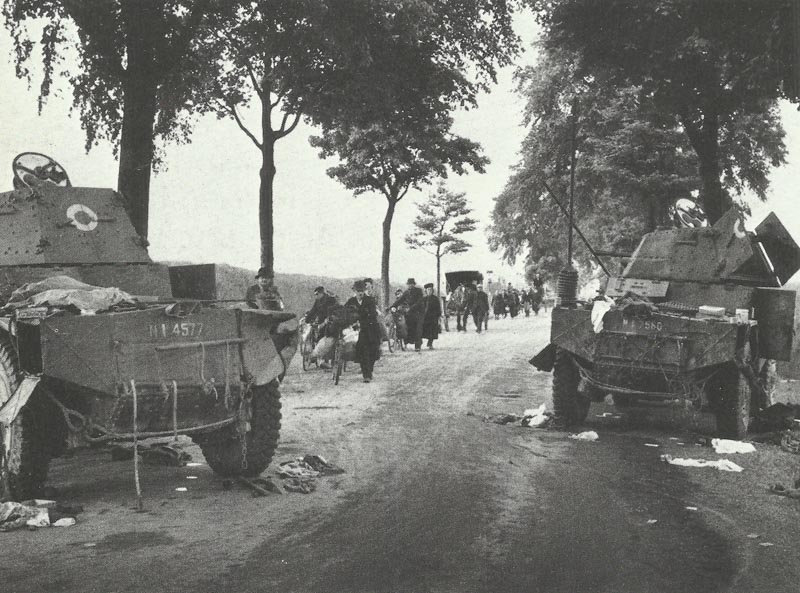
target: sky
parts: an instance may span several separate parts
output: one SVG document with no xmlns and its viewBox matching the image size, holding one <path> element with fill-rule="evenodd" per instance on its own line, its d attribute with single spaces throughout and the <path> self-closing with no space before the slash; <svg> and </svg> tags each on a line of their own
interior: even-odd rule
<svg viewBox="0 0 800 593">
<path fill-rule="evenodd" d="M 198 120 L 189 145 L 168 145 L 165 154 L 166 170 L 154 175 L 151 182 L 150 253 L 153 260 L 229 264 L 256 270 L 259 264 L 258 195 L 260 157 L 257 149 L 232 121 L 207 116 Z M 275 192 L 275 268 L 277 272 L 341 277 L 380 276 L 381 226 L 387 203 L 381 194 L 364 194 L 356 198 L 324 172 L 336 162 L 319 158 L 307 139 L 317 131 L 303 124 L 277 144 Z M 71 90 L 64 81 L 57 83 L 56 96 L 50 97 L 40 116 L 37 112 L 38 77 L 30 88 L 15 77 L 10 39 L 3 28 L 0 32 L 0 170 L 6 165 L 7 179 L 0 178 L 0 190 L 11 190 L 11 159 L 22 151 L 47 153 L 65 166 L 74 186 L 116 187 L 118 166 L 109 144 L 102 144 L 84 153 L 85 136 L 76 113 L 71 113 Z M 522 284 L 522 265 L 507 266 L 488 248 L 485 231 L 494 202 L 519 159 L 519 149 L 526 130 L 521 126 L 523 101 L 514 93 L 513 74 L 516 67 L 536 59 L 529 48 L 514 65 L 500 71 L 497 84 L 490 93 L 481 95 L 476 109 L 454 113 L 456 132 L 480 143 L 491 162 L 484 174 L 452 175 L 445 181 L 449 190 L 465 192 L 479 224 L 477 230 L 464 237 L 474 246 L 467 253 L 443 257 L 442 271 L 473 269 Z M 800 112 L 788 103 L 781 108 L 789 149 L 788 164 L 774 171 L 767 205 L 750 199 L 755 225 L 773 209 L 800 243 L 800 205 L 797 182 L 800 177 Z M 391 280 L 400 283 L 411 275 L 420 283 L 435 280 L 435 257 L 407 247 L 402 238 L 412 231 L 417 203 L 423 201 L 430 189 L 409 192 L 397 208 L 392 229 Z M 526 15 L 516 19 L 516 30 L 528 47 L 537 34 L 532 17 Z M 258 122 L 255 113 L 245 113 L 245 121 Z"/>
</svg>

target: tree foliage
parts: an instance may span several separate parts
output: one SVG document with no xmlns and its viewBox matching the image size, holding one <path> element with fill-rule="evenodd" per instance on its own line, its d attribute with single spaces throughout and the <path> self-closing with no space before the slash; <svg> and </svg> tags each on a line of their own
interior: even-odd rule
<svg viewBox="0 0 800 593">
<path fill-rule="evenodd" d="M 414 221 L 415 230 L 404 238 L 411 249 L 420 249 L 433 255 L 436 259 L 437 295 L 440 295 L 441 258 L 446 255 L 466 252 L 472 245 L 459 236 L 465 233 L 474 231 L 478 221 L 470 216 L 472 210 L 468 205 L 466 194 L 448 191 L 444 183 L 440 183 L 433 193 L 429 194 L 427 201 L 418 205 L 419 213 Z"/>
<path fill-rule="evenodd" d="M 541 49 L 537 65 L 518 72 L 519 90 L 526 99 L 525 122 L 529 128 L 521 148 L 522 160 L 496 200 L 489 232 L 489 245 L 511 263 L 524 254 L 529 268 L 549 274 L 566 266 L 568 220 L 544 186 L 549 184 L 565 208 L 568 202 L 574 137 L 577 162 L 575 184 L 575 219 L 595 249 L 631 252 L 643 233 L 664 222 L 668 206 L 677 198 L 686 197 L 699 185 L 694 154 L 672 117 L 662 114 L 643 98 L 638 87 L 615 88 L 576 76 L 574 56 L 570 52 Z M 592 257 L 576 236 L 574 253 L 577 265 L 591 266 Z"/>
<path fill-rule="evenodd" d="M 40 54 L 43 73 L 39 89 L 39 110 L 53 92 L 56 77 L 61 76 L 71 84 L 74 105 L 86 134 L 86 151 L 102 140 L 108 140 L 120 159 L 119 188 L 129 201 L 133 221 L 138 233 L 146 237 L 149 202 L 149 184 L 151 169 L 162 161 L 159 148 L 169 141 L 186 142 L 196 115 L 195 109 L 204 85 L 206 60 L 196 49 L 195 44 L 208 12 L 218 5 L 208 0 L 97 0 L 89 2 L 70 0 L 5 0 L 3 10 L 6 25 L 13 36 L 17 75 L 32 82 L 34 57 Z M 77 68 L 71 71 L 65 64 L 73 55 L 77 55 Z"/>
<path fill-rule="evenodd" d="M 661 112 L 676 118 L 698 157 L 698 172 L 702 182 L 701 198 L 712 222 L 730 206 L 733 196 L 747 187 L 763 200 L 768 186 L 768 170 L 785 162 L 785 149 L 776 104 L 784 95 L 785 64 L 791 54 L 791 29 L 780 25 L 791 18 L 792 3 L 785 0 L 707 0 L 699 3 L 692 0 L 607 0 L 601 3 L 594 0 L 529 0 L 544 30 L 543 41 L 548 49 L 571 51 L 575 56 L 575 76 L 612 88 L 637 87 L 641 96 Z"/>
</svg>

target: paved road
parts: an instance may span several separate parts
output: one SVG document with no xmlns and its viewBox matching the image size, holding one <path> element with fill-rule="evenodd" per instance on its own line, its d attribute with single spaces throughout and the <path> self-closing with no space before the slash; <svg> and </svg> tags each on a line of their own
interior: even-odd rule
<svg viewBox="0 0 800 593">
<path fill-rule="evenodd" d="M 550 399 L 550 375 L 534 372 L 526 361 L 547 340 L 548 318 L 492 321 L 488 334 L 444 334 L 434 351 L 387 354 L 375 369 L 376 382 L 364 385 L 352 369 L 335 388 L 325 373 L 292 371 L 284 384 L 284 427 L 277 462 L 313 451 L 344 467 L 346 474 L 322 478 L 316 492 L 254 499 L 244 490 L 225 491 L 207 467 L 168 468 L 148 467 L 145 474 L 146 513 L 134 513 L 130 466 L 108 461 L 107 451 L 86 452 L 54 463 L 51 482 L 62 497 L 82 502 L 88 508 L 74 528 L 0 534 L 0 580 L 2 591 L 100 591 L 473 592 L 559 592 L 794 591 L 800 578 L 797 553 L 799 502 L 765 494 L 764 485 L 796 475 L 797 459 L 766 447 L 735 461 L 746 468 L 742 474 L 678 468 L 659 462 L 660 453 L 716 458 L 712 450 L 697 448 L 669 410 L 654 409 L 632 423 L 602 415 L 615 410 L 603 404 L 593 406 L 586 428 L 600 432 L 599 442 L 570 441 L 565 433 L 482 422 L 484 415 L 530 408 Z M 189 447 L 196 460 L 203 461 L 197 448 Z"/>
</svg>

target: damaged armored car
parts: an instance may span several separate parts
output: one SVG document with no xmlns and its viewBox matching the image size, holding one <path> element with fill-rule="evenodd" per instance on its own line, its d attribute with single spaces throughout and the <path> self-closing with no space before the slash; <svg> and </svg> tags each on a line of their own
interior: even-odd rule
<svg viewBox="0 0 800 593">
<path fill-rule="evenodd" d="M 76 446 L 160 436 L 187 435 L 199 444 L 211 468 L 223 476 L 256 476 L 268 466 L 277 445 L 281 419 L 279 384 L 298 343 L 292 314 L 251 309 L 244 304 L 207 300 L 208 286 L 193 292 L 186 287 L 200 286 L 203 266 L 198 266 L 197 283 L 187 282 L 193 266 L 181 266 L 179 283 L 168 267 L 150 261 L 145 241 L 134 231 L 122 196 L 110 189 L 72 187 L 65 170 L 52 159 L 37 153 L 22 153 L 13 161 L 15 191 L 0 193 L 0 393 L 0 467 L 4 498 L 24 499 L 38 495 L 45 482 L 50 459 Z"/>
<path fill-rule="evenodd" d="M 773 212 L 752 233 L 745 230 L 740 215 L 732 208 L 712 226 L 696 222 L 683 228 L 658 229 L 644 236 L 619 278 L 610 278 L 605 295 L 587 303 L 577 300 L 577 272 L 569 268 L 559 273 L 557 306 L 553 309 L 550 344 L 530 361 L 537 369 L 553 372 L 553 401 L 555 414 L 567 425 L 585 421 L 591 401 L 601 401 L 610 393 L 618 407 L 649 401 L 683 401 L 689 411 L 709 410 L 715 414 L 718 434 L 728 438 L 744 438 L 752 416 L 770 403 L 768 385 L 777 360 L 791 359 L 796 292 L 780 288 L 800 267 L 800 250 Z"/>
</svg>

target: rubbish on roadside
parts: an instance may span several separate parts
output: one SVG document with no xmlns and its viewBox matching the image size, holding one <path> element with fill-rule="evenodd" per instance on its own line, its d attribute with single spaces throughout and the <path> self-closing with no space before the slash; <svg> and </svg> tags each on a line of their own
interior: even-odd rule
<svg viewBox="0 0 800 593">
<path fill-rule="evenodd" d="M 680 440 L 679 439 L 678 437 L 669 437 L 669 440 L 676 441 Z"/>
<path fill-rule="evenodd" d="M 552 420 L 552 414 L 546 410 L 546 404 L 542 403 L 538 408 L 528 409 L 523 412 L 523 417 L 520 422 L 521 426 L 537 428 L 543 428 Z"/>
<path fill-rule="evenodd" d="M 291 477 L 284 481 L 283 486 L 286 491 L 307 494 L 313 492 L 316 488 L 316 482 L 314 479 L 305 477 Z"/>
<path fill-rule="evenodd" d="M 176 486 L 175 491 L 180 492 L 186 492 L 189 490 L 185 487 L 177 487 Z"/>
<path fill-rule="evenodd" d="M 272 492 L 279 494 L 282 494 L 282 490 L 270 480 L 263 478 L 255 478 L 249 479 L 241 476 L 236 479 L 239 483 L 251 489 L 254 497 L 263 496 L 267 496 Z"/>
<path fill-rule="evenodd" d="M 788 498 L 796 499 L 800 500 L 800 488 L 788 488 L 779 483 L 777 483 L 769 487 L 769 492 L 777 495 L 784 496 Z"/>
<path fill-rule="evenodd" d="M 599 435 L 594 431 L 585 431 L 583 432 L 569 435 L 568 438 L 575 440 L 586 441 L 595 441 L 599 439 Z"/>
<path fill-rule="evenodd" d="M 669 464 L 686 467 L 709 467 L 717 469 L 721 471 L 738 472 L 742 472 L 743 468 L 727 459 L 715 460 L 711 460 L 688 458 L 674 458 L 668 454 L 660 455 L 661 460 Z"/>
<path fill-rule="evenodd" d="M 84 549 L 85 548 L 89 548 L 96 547 L 97 545 L 97 543 L 93 542 L 87 542 L 83 544 Z"/>
<path fill-rule="evenodd" d="M 198 477 L 193 475 L 188 475 L 187 474 L 186 479 L 190 480 L 194 480 L 198 479 Z"/>
<path fill-rule="evenodd" d="M 783 450 L 795 454 L 800 453 L 800 434 L 790 430 L 781 435 L 780 445 Z"/>
<path fill-rule="evenodd" d="M 204 465 L 203 463 L 195 462 L 189 462 L 185 465 L 188 467 L 198 467 Z"/>
<path fill-rule="evenodd" d="M 746 536 L 746 537 L 750 539 L 756 539 L 760 537 L 760 534 L 752 533 L 751 533 Z"/>
<path fill-rule="evenodd" d="M 752 443 L 726 439 L 715 438 L 711 442 L 716 453 L 721 454 L 734 454 L 755 452 L 756 450 Z"/>
<path fill-rule="evenodd" d="M 761 542 L 760 541 L 759 546 L 765 547 L 769 547 L 774 546 L 774 543 L 770 542 Z"/>
<path fill-rule="evenodd" d="M 278 477 L 283 479 L 294 478 L 315 478 L 319 476 L 320 472 L 316 471 L 307 463 L 301 460 L 293 460 L 291 461 L 287 461 L 280 464 L 277 471 Z"/>
<path fill-rule="evenodd" d="M 691 511 L 697 511 L 698 509 L 698 507 L 694 506 L 686 506 L 685 509 Z"/>
<path fill-rule="evenodd" d="M 42 508 L 46 508 L 48 509 L 56 507 L 58 503 L 54 500 L 44 499 L 28 499 L 19 503 L 25 506 Z"/>
<path fill-rule="evenodd" d="M 322 475 L 332 475 L 345 473 L 345 470 L 329 462 L 322 456 L 314 454 L 307 454 L 300 460 Z"/>
<path fill-rule="evenodd" d="M 656 448 L 660 447 L 660 445 L 655 443 L 644 443 L 644 446 L 649 447 Z"/>
<path fill-rule="evenodd" d="M 151 465 L 163 465 L 173 467 L 182 467 L 192 460 L 191 455 L 177 448 L 174 443 L 170 444 L 163 443 L 149 444 L 139 444 L 138 448 L 140 457 L 142 461 Z M 111 455 L 112 461 L 127 461 L 133 459 L 133 446 L 129 443 L 114 445 L 111 449 Z"/>
<path fill-rule="evenodd" d="M 33 517 L 28 518 L 25 523 L 27 527 L 41 528 L 45 527 L 49 527 L 51 525 L 49 515 L 47 509 L 41 509 L 37 508 L 36 512 Z"/>
<path fill-rule="evenodd" d="M 656 523 L 659 521 L 656 519 L 648 519 L 647 522 L 648 525 L 651 525 Z"/>
<path fill-rule="evenodd" d="M 507 424 L 520 422 L 522 419 L 522 417 L 515 414 L 494 414 L 496 415 L 484 416 L 483 422 L 489 422 L 499 424 Z"/>
<path fill-rule="evenodd" d="M 34 528 L 50 526 L 50 516 L 47 508 L 26 505 L 18 502 L 9 501 L 0 504 L 0 531 L 10 531 L 28 526 Z"/>
<path fill-rule="evenodd" d="M 58 520 L 52 524 L 55 527 L 68 527 L 76 525 L 76 520 L 71 517 L 65 517 Z"/>
</svg>

